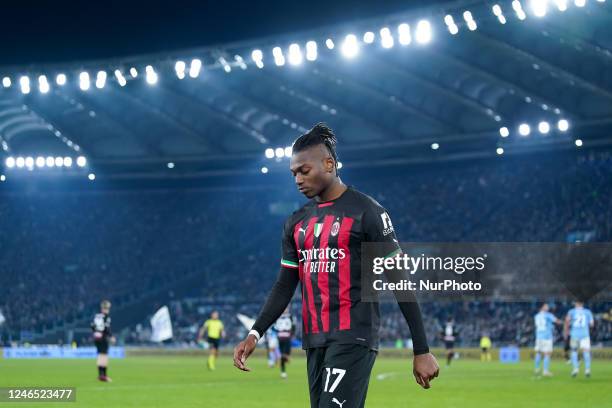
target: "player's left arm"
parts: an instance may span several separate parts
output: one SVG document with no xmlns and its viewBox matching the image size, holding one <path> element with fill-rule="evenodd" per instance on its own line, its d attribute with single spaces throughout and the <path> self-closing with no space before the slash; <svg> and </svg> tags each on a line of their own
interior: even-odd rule
<svg viewBox="0 0 612 408">
<path fill-rule="evenodd" d="M 430 381 L 437 377 L 439 373 L 439 367 L 435 358 L 429 351 L 425 330 L 419 305 L 412 291 L 403 292 L 393 291 L 400 309 L 409 327 L 412 336 L 414 357 L 413 362 L 413 374 L 417 383 L 424 388 L 430 388 Z M 400 247 L 389 216 L 385 209 L 380 206 L 372 204 L 364 215 L 363 223 L 367 241 L 384 243 L 388 244 L 391 251 L 387 252 L 394 255 L 402 251 Z M 401 281 L 401 277 L 396 274 L 384 274 L 389 282 Z M 409 299 L 400 301 L 400 297 Z"/>
<path fill-rule="evenodd" d="M 565 318 L 564 324 L 563 335 L 564 339 L 567 339 L 569 335 L 570 317 L 569 313 L 568 313 Z"/>
</svg>

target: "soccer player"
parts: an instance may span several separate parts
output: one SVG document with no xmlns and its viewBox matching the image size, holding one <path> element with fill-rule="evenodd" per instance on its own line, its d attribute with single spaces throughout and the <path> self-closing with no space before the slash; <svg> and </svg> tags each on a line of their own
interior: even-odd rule
<svg viewBox="0 0 612 408">
<path fill-rule="evenodd" d="M 221 338 L 225 335 L 223 322 L 219 319 L 219 315 L 218 311 L 212 311 L 209 319 L 205 321 L 199 332 L 197 340 L 198 342 L 202 340 L 206 334 L 208 344 L 210 349 L 207 364 L 209 370 L 215 370 L 216 359 L 218 356 L 218 351 Z"/>
<path fill-rule="evenodd" d="M 559 324 L 562 322 L 549 311 L 549 307 L 547 303 L 543 303 L 538 313 L 534 315 L 535 335 L 535 367 L 534 372 L 536 376 L 540 374 L 540 364 L 543 356 L 543 376 L 552 376 L 550 369 L 550 360 L 553 349 L 553 345 L 554 335 L 553 337 L 554 324 Z"/>
<path fill-rule="evenodd" d="M 112 382 L 111 378 L 107 375 L 109 343 L 114 343 L 116 339 L 112 336 L 111 329 L 111 321 L 110 314 L 111 302 L 107 300 L 103 300 L 100 305 L 100 313 L 96 313 L 91 323 L 91 327 L 93 334 L 94 343 L 97 350 L 98 381 L 108 382 Z"/>
<path fill-rule="evenodd" d="M 445 344 L 445 348 L 447 353 L 447 362 L 446 366 L 449 367 L 454 356 L 454 345 L 456 338 L 457 333 L 454 328 L 454 322 L 452 317 L 448 317 L 446 323 L 442 332 L 442 338 Z"/>
<path fill-rule="evenodd" d="M 239 370 L 250 371 L 245 362 L 255 348 L 258 340 L 283 312 L 290 301 L 297 286 L 301 281 L 303 343 L 307 356 L 307 368 L 311 407 L 325 408 L 334 407 L 355 408 L 364 406 L 370 375 L 378 350 L 380 315 L 378 303 L 361 301 L 361 242 L 383 242 L 394 249 L 388 256 L 401 252 L 388 214 L 374 199 L 343 183 L 338 174 L 338 160 L 336 152 L 336 138 L 331 129 L 323 124 L 318 124 L 293 143 L 290 169 L 298 190 L 311 200 L 289 217 L 283 231 L 281 267 L 278 277 L 252 329 L 244 340 L 237 345 L 234 351 L 234 364 Z M 438 364 L 429 349 L 418 303 L 414 299 L 410 302 L 399 302 L 400 309 L 411 330 L 414 346 L 413 373 L 417 383 L 426 389 L 439 372 Z"/>
<path fill-rule="evenodd" d="M 281 316 L 274 325 L 274 330 L 276 331 L 279 342 L 279 346 L 281 355 L 281 363 L 280 367 L 281 371 L 281 378 L 287 378 L 286 365 L 290 361 L 291 347 L 291 343 L 295 330 L 295 320 L 291 314 L 289 307 L 287 307 Z"/>
<path fill-rule="evenodd" d="M 570 338 L 571 358 L 573 369 L 571 373 L 572 377 L 576 377 L 579 372 L 578 349 L 582 350 L 585 368 L 584 375 L 590 378 L 591 370 L 590 338 L 589 329 L 594 327 L 594 319 L 592 313 L 589 309 L 585 308 L 582 301 L 575 301 L 575 307 L 569 310 L 565 320 L 564 331 L 564 336 Z"/>
<path fill-rule="evenodd" d="M 491 360 L 491 352 L 490 352 L 492 345 L 492 343 L 488 333 L 483 333 L 483 334 L 480 340 L 481 356 L 481 361 L 485 361 L 490 362 Z"/>
<path fill-rule="evenodd" d="M 276 366 L 278 361 L 280 358 L 279 344 L 279 340 L 277 334 L 273 328 L 266 333 L 265 337 L 268 355 L 268 365 L 271 369 Z"/>
</svg>

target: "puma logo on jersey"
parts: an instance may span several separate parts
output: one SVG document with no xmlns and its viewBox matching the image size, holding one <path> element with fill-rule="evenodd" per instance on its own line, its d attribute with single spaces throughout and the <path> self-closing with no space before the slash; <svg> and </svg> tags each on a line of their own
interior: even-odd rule
<svg viewBox="0 0 612 408">
<path fill-rule="evenodd" d="M 298 231 L 305 234 L 306 233 L 306 229 L 304 228 L 299 228 Z"/>
<path fill-rule="evenodd" d="M 343 404 L 347 401 L 345 400 L 343 400 L 342 403 L 337 399 L 334 397 L 332 400 L 332 402 L 336 403 L 338 405 L 342 408 Z"/>
</svg>

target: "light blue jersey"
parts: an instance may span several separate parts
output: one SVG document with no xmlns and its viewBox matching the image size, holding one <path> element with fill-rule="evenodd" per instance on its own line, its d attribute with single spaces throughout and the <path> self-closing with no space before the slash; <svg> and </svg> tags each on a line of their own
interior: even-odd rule
<svg viewBox="0 0 612 408">
<path fill-rule="evenodd" d="M 534 316 L 535 331 L 536 335 L 536 340 L 553 340 L 553 327 L 556 317 L 552 313 L 541 311 Z"/>
<path fill-rule="evenodd" d="M 570 309 L 568 313 L 570 326 L 570 337 L 573 339 L 581 339 L 589 337 L 589 332 L 590 324 L 594 321 L 593 316 L 590 310 L 585 308 L 579 307 L 581 308 L 574 308 Z"/>
</svg>

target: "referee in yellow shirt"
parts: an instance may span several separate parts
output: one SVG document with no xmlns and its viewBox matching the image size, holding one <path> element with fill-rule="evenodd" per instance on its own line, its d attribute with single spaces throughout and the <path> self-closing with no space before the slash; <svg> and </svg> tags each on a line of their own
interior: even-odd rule
<svg viewBox="0 0 612 408">
<path fill-rule="evenodd" d="M 225 336 L 224 327 L 223 323 L 219 318 L 219 314 L 216 310 L 211 313 L 210 319 L 206 320 L 200 330 L 198 336 L 198 342 L 201 341 L 206 333 L 207 339 L 210 349 L 210 353 L 208 359 L 208 366 L 209 370 L 215 370 L 215 362 L 218 355 L 218 351 L 220 339 Z"/>
</svg>

